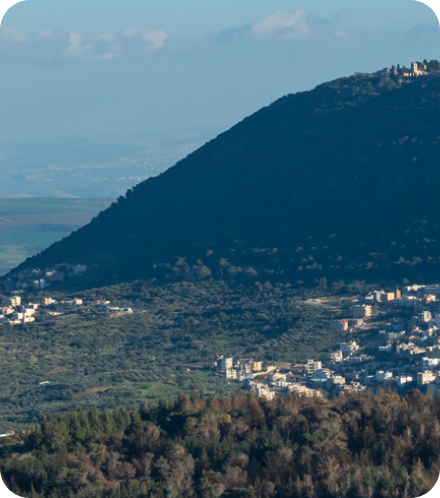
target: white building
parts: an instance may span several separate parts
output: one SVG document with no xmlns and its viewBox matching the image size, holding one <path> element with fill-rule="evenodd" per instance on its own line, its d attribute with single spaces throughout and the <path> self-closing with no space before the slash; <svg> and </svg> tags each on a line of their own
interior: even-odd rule
<svg viewBox="0 0 440 498">
<path fill-rule="evenodd" d="M 322 369 L 322 362 L 320 361 L 308 360 L 307 365 L 307 372 L 309 375 L 312 374 L 318 370 Z"/>
<path fill-rule="evenodd" d="M 341 352 L 346 353 L 352 353 L 357 350 L 359 349 L 359 347 L 355 341 L 351 341 L 353 342 L 343 343 L 342 344 L 341 342 L 340 347 Z"/>
<path fill-rule="evenodd" d="M 413 377 L 409 376 L 401 376 L 397 378 L 397 385 L 400 387 L 402 387 L 407 384 L 413 382 Z"/>
<path fill-rule="evenodd" d="M 287 377 L 287 374 L 283 374 L 279 372 L 273 372 L 270 377 L 270 381 L 274 383 L 279 380 L 281 380 L 286 381 Z"/>
<path fill-rule="evenodd" d="M 381 370 L 377 370 L 379 371 L 376 371 L 376 379 L 378 382 L 382 382 L 392 378 L 393 376 L 391 372 Z"/>
<path fill-rule="evenodd" d="M 343 355 L 342 351 L 338 351 L 331 353 L 331 361 L 335 363 L 339 363 L 343 361 Z"/>
<path fill-rule="evenodd" d="M 418 372 L 417 375 L 417 383 L 419 386 L 429 384 L 435 380 L 436 378 L 436 374 L 430 371 L 425 371 L 427 372 Z"/>
<path fill-rule="evenodd" d="M 418 76 L 427 74 L 425 70 L 426 70 L 426 65 L 423 65 L 423 70 L 418 67 L 418 63 L 417 62 L 413 62 L 411 65 L 411 69 L 410 72 L 404 72 L 404 77 L 418 77 Z"/>
<path fill-rule="evenodd" d="M 9 300 L 10 306 L 15 307 L 21 305 L 21 297 L 19 296 L 13 296 L 9 298 Z"/>
<path fill-rule="evenodd" d="M 433 358 L 423 357 L 422 360 L 422 371 L 425 372 L 432 370 L 432 367 L 436 367 L 439 365 L 440 359 L 438 358 Z"/>
<path fill-rule="evenodd" d="M 237 379 L 238 377 L 237 372 L 236 370 L 231 368 L 224 371 L 226 379 Z"/>
<path fill-rule="evenodd" d="M 372 308 L 371 305 L 359 304 L 357 302 L 353 302 L 352 304 L 353 318 L 367 318 L 371 317 L 372 312 Z"/>
<path fill-rule="evenodd" d="M 342 376 L 336 375 L 332 377 L 331 377 L 328 379 L 330 384 L 337 385 L 342 385 L 346 383 L 346 379 Z"/>
<path fill-rule="evenodd" d="M 217 368 L 219 371 L 223 371 L 232 369 L 233 365 L 233 358 L 231 357 L 226 358 L 222 356 L 218 358 L 217 363 Z"/>
<path fill-rule="evenodd" d="M 273 399 L 276 395 L 274 391 L 270 390 L 268 386 L 263 384 L 256 384 L 256 393 L 258 397 L 263 397 L 269 400 Z"/>
</svg>

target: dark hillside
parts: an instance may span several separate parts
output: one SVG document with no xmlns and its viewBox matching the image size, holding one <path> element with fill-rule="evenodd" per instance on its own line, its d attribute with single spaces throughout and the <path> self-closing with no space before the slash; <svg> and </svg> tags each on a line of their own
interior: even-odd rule
<svg viewBox="0 0 440 498">
<path fill-rule="evenodd" d="M 329 277 L 340 278 L 348 273 L 357 278 L 380 273 L 412 277 L 435 273 L 440 252 L 439 211 L 440 175 L 440 74 L 433 72 L 417 78 L 359 74 L 321 85 L 311 91 L 286 96 L 254 114 L 208 143 L 167 171 L 138 185 L 89 224 L 19 267 L 46 267 L 63 262 L 99 264 L 101 275 L 123 275 L 128 278 L 152 275 L 152 264 L 175 263 L 177 257 L 199 258 L 212 272 L 222 274 L 221 257 L 223 267 L 245 273 L 246 269 L 289 276 L 302 280 Z M 207 250 L 215 252 L 206 257 Z"/>
</svg>

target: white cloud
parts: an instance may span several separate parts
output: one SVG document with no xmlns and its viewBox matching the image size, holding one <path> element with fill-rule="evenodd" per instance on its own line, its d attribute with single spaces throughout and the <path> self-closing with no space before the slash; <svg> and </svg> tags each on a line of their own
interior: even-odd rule
<svg viewBox="0 0 440 498">
<path fill-rule="evenodd" d="M 103 34 L 93 37 L 88 37 L 76 32 L 70 32 L 52 29 L 43 29 L 30 36 L 26 37 L 14 28 L 0 28 L 0 58 L 12 60 L 20 59 L 43 64 L 73 62 L 93 62 L 117 59 L 142 59 L 157 51 L 166 51 L 167 55 L 186 53 L 197 59 L 204 56 L 215 57 L 225 54 L 234 58 L 265 57 L 301 57 L 305 54 L 330 54 L 333 49 L 338 53 L 342 50 L 354 50 L 354 46 L 359 45 L 361 49 L 376 40 L 391 40 L 393 45 L 402 43 L 411 47 L 415 40 L 425 39 L 427 44 L 438 44 L 438 27 L 418 26 L 406 34 L 387 30 L 382 33 L 365 31 L 354 28 L 348 29 L 342 22 L 348 14 L 345 10 L 339 15 L 325 18 L 317 14 L 310 14 L 301 9 L 295 12 L 277 11 L 260 19 L 255 22 L 198 37 L 188 38 L 172 38 L 165 31 L 158 29 L 139 30 L 132 28 L 127 28 L 116 34 Z"/>
<path fill-rule="evenodd" d="M 126 29 L 122 31 L 122 36 L 125 38 L 131 39 L 135 37 L 137 33 L 137 30 L 134 28 L 129 28 L 131 29 Z"/>
<path fill-rule="evenodd" d="M 82 56 L 81 35 L 77 33 L 71 31 L 70 36 L 70 46 L 65 49 L 64 51 L 64 55 L 68 58 L 80 59 Z"/>
<path fill-rule="evenodd" d="M 64 49 L 64 56 L 68 59 L 72 59 L 84 61 L 89 61 L 112 60 L 121 56 L 120 48 L 117 44 L 113 44 L 114 39 L 114 35 L 101 35 L 94 38 L 84 40 L 80 34 L 71 31 L 70 36 L 70 45 Z"/>
<path fill-rule="evenodd" d="M 113 42 L 115 40 L 115 36 L 111 34 L 103 34 L 96 37 L 97 40 L 103 40 L 109 42 Z"/>
<path fill-rule="evenodd" d="M 0 28 L 0 41 L 5 41 L 22 42 L 26 41 L 26 37 L 21 33 L 14 28 L 10 27 L 5 27 L 7 28 Z"/>
<path fill-rule="evenodd" d="M 0 28 L 0 55 L 2 59 L 16 60 L 20 59 L 43 64 L 56 63 L 63 63 L 67 61 L 88 62 L 103 61 L 124 58 L 136 59 L 146 57 L 149 52 L 153 52 L 162 48 L 169 36 L 165 31 L 159 29 L 139 31 L 133 28 L 126 29 L 116 34 L 106 33 L 91 37 L 85 36 L 80 33 L 51 29 L 42 29 L 27 38 L 15 28 Z"/>
<path fill-rule="evenodd" d="M 169 36 L 167 33 L 161 30 L 145 30 L 140 33 L 142 39 L 147 42 L 147 50 L 153 51 L 163 47 L 165 41 Z"/>
<path fill-rule="evenodd" d="M 269 37 L 285 29 L 294 27 L 304 34 L 308 33 L 308 28 L 305 19 L 305 12 L 302 10 L 292 13 L 284 11 L 277 11 L 273 14 L 267 16 L 256 22 L 252 28 L 252 33 L 259 38 Z"/>
<path fill-rule="evenodd" d="M 47 39 L 52 37 L 53 35 L 53 33 L 51 29 L 44 29 L 37 32 L 36 37 L 38 39 Z"/>
<path fill-rule="evenodd" d="M 242 42 L 249 42 L 262 41 L 302 39 L 314 36 L 316 34 L 322 34 L 322 28 L 326 29 L 326 26 L 316 26 L 316 24 L 322 24 L 335 23 L 335 20 L 323 20 L 317 16 L 312 16 L 308 14 L 303 10 L 299 10 L 294 12 L 281 11 L 277 11 L 256 21 L 253 25 L 251 23 L 235 28 L 226 29 L 217 34 L 215 41 L 218 44 L 226 44 Z"/>
</svg>

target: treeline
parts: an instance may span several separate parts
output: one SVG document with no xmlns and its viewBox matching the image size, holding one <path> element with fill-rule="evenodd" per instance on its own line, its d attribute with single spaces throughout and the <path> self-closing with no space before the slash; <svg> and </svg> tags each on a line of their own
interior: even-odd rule
<svg viewBox="0 0 440 498">
<path fill-rule="evenodd" d="M 290 396 L 286 399 L 259 400 L 241 391 L 234 396 L 202 399 L 195 392 L 189 396 L 181 395 L 173 402 L 160 401 L 155 405 L 142 404 L 130 410 L 78 411 L 61 416 L 47 416 L 40 425 L 27 434 L 3 440 L 1 448 L 1 473 L 8 487 L 19 496 L 54 498 L 68 497 L 151 498 L 185 497 L 264 498 L 348 497 L 352 498 L 417 497 L 432 489 L 439 475 L 440 435 L 440 402 L 414 389 L 403 399 L 391 390 L 343 396 L 326 401 L 314 398 L 304 399 Z"/>
</svg>

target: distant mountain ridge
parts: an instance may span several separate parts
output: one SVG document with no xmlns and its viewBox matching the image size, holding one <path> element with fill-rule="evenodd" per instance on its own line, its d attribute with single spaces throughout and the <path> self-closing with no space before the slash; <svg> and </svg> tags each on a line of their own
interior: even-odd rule
<svg viewBox="0 0 440 498">
<path fill-rule="evenodd" d="M 436 272 L 440 264 L 439 202 L 440 186 L 440 77 L 437 60 L 428 64 L 428 75 L 404 78 L 403 71 L 357 74 L 320 85 L 313 90 L 283 97 L 224 132 L 159 176 L 140 183 L 86 226 L 16 268 L 47 267 L 63 262 L 99 265 L 97 272 L 110 278 L 143 278 L 159 274 L 182 275 L 190 268 L 205 267 L 202 276 L 246 275 L 253 278 L 271 275 L 301 281 L 326 277 L 339 278 L 345 275 L 360 278 L 382 273 L 407 276 Z"/>
</svg>

